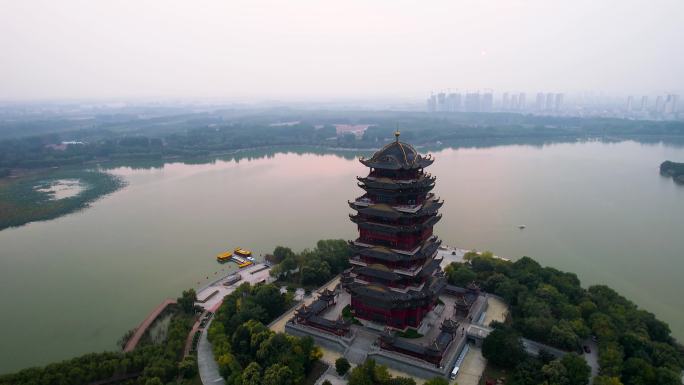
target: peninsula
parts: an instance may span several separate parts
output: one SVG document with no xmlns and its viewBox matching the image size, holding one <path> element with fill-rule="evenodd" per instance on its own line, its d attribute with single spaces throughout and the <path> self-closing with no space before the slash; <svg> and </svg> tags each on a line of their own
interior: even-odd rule
<svg viewBox="0 0 684 385">
<path fill-rule="evenodd" d="M 675 182 L 679 184 L 684 184 L 684 163 L 678 163 L 667 160 L 660 165 L 660 173 L 664 176 L 668 176 L 672 177 Z"/>
</svg>

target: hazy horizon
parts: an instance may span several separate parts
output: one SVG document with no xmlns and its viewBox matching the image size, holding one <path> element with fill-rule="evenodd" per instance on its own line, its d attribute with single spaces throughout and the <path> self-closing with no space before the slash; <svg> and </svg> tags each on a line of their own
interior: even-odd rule
<svg viewBox="0 0 684 385">
<path fill-rule="evenodd" d="M 334 2 L 298 1 L 209 1 L 200 3 L 164 0 L 101 2 L 72 0 L 54 1 L 27 0 L 19 2 L 0 0 L 3 10 L 0 16 L 0 100 L 66 99 L 169 98 L 290 100 L 383 98 L 397 100 L 419 100 L 438 90 L 493 90 L 497 92 L 602 92 L 615 95 L 677 93 L 684 91 L 684 46 L 677 43 L 684 32 L 682 18 L 684 3 L 676 0 L 640 1 L 475 1 L 435 1 L 429 3 L 387 0 Z"/>
</svg>

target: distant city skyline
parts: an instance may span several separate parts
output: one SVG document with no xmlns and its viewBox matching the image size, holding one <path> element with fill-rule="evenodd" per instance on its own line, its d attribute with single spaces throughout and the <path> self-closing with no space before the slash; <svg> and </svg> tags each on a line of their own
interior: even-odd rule
<svg viewBox="0 0 684 385">
<path fill-rule="evenodd" d="M 671 93 L 656 95 L 653 102 L 649 103 L 649 95 L 630 95 L 623 97 L 602 98 L 601 96 L 588 98 L 581 95 L 572 95 L 569 99 L 564 92 L 537 92 L 533 94 L 534 99 L 532 104 L 527 103 L 527 92 L 497 92 L 491 89 L 487 89 L 482 92 L 478 91 L 454 92 L 449 89 L 446 91 L 432 92 L 425 102 L 425 110 L 430 112 L 509 112 L 530 113 L 546 115 L 573 116 L 595 116 L 642 119 L 671 120 L 678 120 L 684 118 L 679 101 L 679 95 Z M 635 105 L 635 97 L 639 97 L 639 104 Z"/>
</svg>

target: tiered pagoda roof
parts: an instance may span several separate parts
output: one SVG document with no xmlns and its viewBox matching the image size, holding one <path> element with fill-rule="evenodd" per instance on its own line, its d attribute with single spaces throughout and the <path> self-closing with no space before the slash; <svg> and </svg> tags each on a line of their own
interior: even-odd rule
<svg viewBox="0 0 684 385">
<path fill-rule="evenodd" d="M 412 146 L 398 141 L 398 131 L 397 133 L 397 140 L 386 145 L 369 159 L 360 158 L 360 162 L 369 167 L 376 169 L 397 170 L 422 169 L 432 164 L 434 160 L 431 155 L 425 156 L 420 155 Z"/>
<path fill-rule="evenodd" d="M 436 237 L 432 237 L 423 244 L 412 251 L 407 251 L 394 249 L 384 246 L 377 246 L 364 244 L 360 242 L 350 242 L 350 246 L 355 254 L 389 262 L 408 261 L 413 261 L 427 258 L 434 255 L 442 242 Z"/>
<path fill-rule="evenodd" d="M 446 284 L 446 280 L 442 277 L 438 277 L 443 279 L 437 279 L 430 281 L 419 290 L 408 290 L 404 292 L 393 290 L 385 285 L 379 284 L 365 284 L 355 283 L 350 285 L 350 289 L 353 294 L 361 295 L 367 298 L 371 298 L 375 301 L 373 305 L 382 308 L 389 308 L 396 307 L 399 303 L 416 302 L 430 298 L 439 294 Z"/>
<path fill-rule="evenodd" d="M 418 217 L 426 215 L 435 214 L 443 204 L 445 203 L 431 193 L 424 202 L 420 204 L 408 205 L 394 205 L 386 203 L 373 203 L 370 199 L 363 197 L 357 199 L 357 200 L 348 202 L 349 206 L 360 213 L 380 217 L 380 218 L 397 219 L 403 217 Z"/>
<path fill-rule="evenodd" d="M 386 177 L 375 177 L 371 176 L 363 177 L 356 177 L 359 181 L 358 186 L 367 191 L 376 189 L 396 192 L 419 189 L 423 189 L 429 192 L 435 185 L 436 177 L 430 176 L 429 174 L 425 174 L 413 179 L 393 179 Z"/>
</svg>

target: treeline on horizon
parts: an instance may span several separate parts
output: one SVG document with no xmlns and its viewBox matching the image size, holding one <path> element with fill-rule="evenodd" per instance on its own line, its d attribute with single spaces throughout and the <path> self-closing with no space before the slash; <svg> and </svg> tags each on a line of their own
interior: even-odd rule
<svg viewBox="0 0 684 385">
<path fill-rule="evenodd" d="M 510 342 L 512 334 L 514 340 L 521 336 L 570 352 L 581 352 L 583 341 L 592 336 L 598 337 L 600 374 L 593 384 L 610 385 L 676 385 L 681 384 L 681 372 L 684 367 L 684 347 L 673 338 L 668 325 L 605 285 L 596 285 L 583 289 L 576 275 L 541 265 L 529 257 L 524 257 L 514 262 L 493 258 L 490 253 L 468 253 L 465 263 L 452 263 L 444 270 L 451 284 L 463 286 L 475 281 L 487 292 L 501 296 L 510 305 L 511 313 L 509 319 L 492 338 L 501 338 L 493 350 L 499 354 L 489 354 L 483 346 L 485 357 L 512 371 L 507 385 L 536 385 L 544 383 L 566 383 L 556 381 L 557 374 L 570 369 L 563 367 L 563 361 L 550 365 L 553 361 L 545 357 L 533 358 L 520 353 L 522 348 Z M 567 364 L 575 367 L 574 371 L 585 373 L 573 358 L 569 358 Z M 570 381 L 568 385 L 585 383 Z"/>
<path fill-rule="evenodd" d="M 266 111 L 243 113 L 217 111 L 213 113 L 184 114 L 145 118 L 134 115 L 112 116 L 96 116 L 86 120 L 67 120 L 59 118 L 31 120 L 0 120 L 0 177 L 15 168 L 39 168 L 79 164 L 95 160 L 187 158 L 204 156 L 241 149 L 275 146 L 308 145 L 342 148 L 374 149 L 392 139 L 395 128 L 402 130 L 402 140 L 418 145 L 450 144 L 481 139 L 519 140 L 626 136 L 673 137 L 684 136 L 684 122 L 667 122 L 598 118 L 553 117 L 500 113 L 464 113 L 430 114 L 415 112 L 329 112 Z M 338 136 L 333 124 L 370 124 L 364 135 L 358 138 L 349 132 Z M 63 149 L 53 147 L 63 141 L 78 141 L 84 144 L 72 144 Z M 289 125 L 272 126 L 283 121 L 299 122 Z"/>
</svg>

